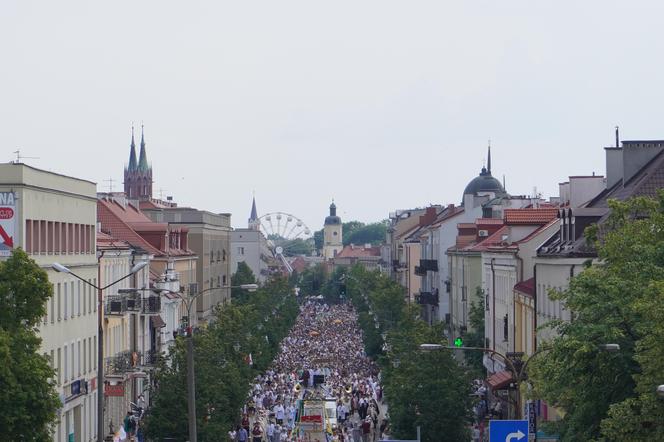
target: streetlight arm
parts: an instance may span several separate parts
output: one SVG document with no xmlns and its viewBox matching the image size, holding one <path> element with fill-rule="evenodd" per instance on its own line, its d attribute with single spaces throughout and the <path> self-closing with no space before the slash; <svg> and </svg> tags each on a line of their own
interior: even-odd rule
<svg viewBox="0 0 664 442">
<path fill-rule="evenodd" d="M 97 290 L 98 290 L 101 288 L 96 285 L 81 277 L 74 273 L 70 271 L 67 273 L 69 274 L 76 278 L 80 280 L 84 283 L 92 287 Z M 103 290 L 107 287 L 105 287 L 100 290 Z"/>
<path fill-rule="evenodd" d="M 129 273 L 129 274 L 101 288 L 101 290 L 105 290 L 110 287 L 130 277 L 134 275 L 134 273 Z M 71 274 L 75 276 L 77 276 L 73 274 L 73 273 Z"/>
</svg>

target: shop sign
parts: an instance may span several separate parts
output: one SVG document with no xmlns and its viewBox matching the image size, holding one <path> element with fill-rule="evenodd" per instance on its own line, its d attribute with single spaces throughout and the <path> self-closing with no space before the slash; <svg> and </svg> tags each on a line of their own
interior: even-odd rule
<svg viewBox="0 0 664 442">
<path fill-rule="evenodd" d="M 124 384 L 121 383 L 113 385 L 109 384 L 105 384 L 104 392 L 105 396 L 114 397 L 123 397 L 124 395 Z"/>
</svg>

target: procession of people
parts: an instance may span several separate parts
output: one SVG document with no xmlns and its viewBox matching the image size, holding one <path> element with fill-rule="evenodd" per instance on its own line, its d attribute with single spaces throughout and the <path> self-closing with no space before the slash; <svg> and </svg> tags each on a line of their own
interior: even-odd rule
<svg viewBox="0 0 664 442">
<path fill-rule="evenodd" d="M 242 442 L 295 442 L 312 440 L 298 426 L 299 401 L 310 398 L 316 393 L 327 399 L 332 398 L 336 401 L 336 425 L 325 432 L 326 441 L 355 442 L 372 442 L 386 438 L 389 431 L 389 422 L 378 377 L 379 373 L 377 366 L 364 352 L 363 337 L 354 308 L 349 304 L 331 305 L 309 301 L 300 306 L 300 313 L 288 336 L 282 341 L 279 352 L 267 371 L 257 377 L 242 410 L 240 425 L 228 434 L 231 440 Z"/>
</svg>

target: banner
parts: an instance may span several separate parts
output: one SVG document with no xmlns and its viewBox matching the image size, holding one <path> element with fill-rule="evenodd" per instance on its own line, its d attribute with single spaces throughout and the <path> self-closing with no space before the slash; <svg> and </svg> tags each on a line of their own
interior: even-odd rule
<svg viewBox="0 0 664 442">
<path fill-rule="evenodd" d="M 17 241 L 16 234 L 17 211 L 16 202 L 16 198 L 14 192 L 0 192 L 0 257 L 5 256 L 10 256 L 11 252 L 14 247 L 14 242 Z"/>
</svg>

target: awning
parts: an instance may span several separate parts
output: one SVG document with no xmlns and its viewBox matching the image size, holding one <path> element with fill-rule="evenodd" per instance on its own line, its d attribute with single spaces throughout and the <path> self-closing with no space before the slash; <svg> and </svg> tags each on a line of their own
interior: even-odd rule
<svg viewBox="0 0 664 442">
<path fill-rule="evenodd" d="M 166 326 L 166 324 L 160 315 L 154 315 L 150 316 L 150 323 L 152 328 L 162 328 Z"/>
<path fill-rule="evenodd" d="M 513 377 L 511 371 L 499 371 L 490 376 L 486 381 L 492 390 L 504 389 L 506 387 L 512 382 Z"/>
</svg>

